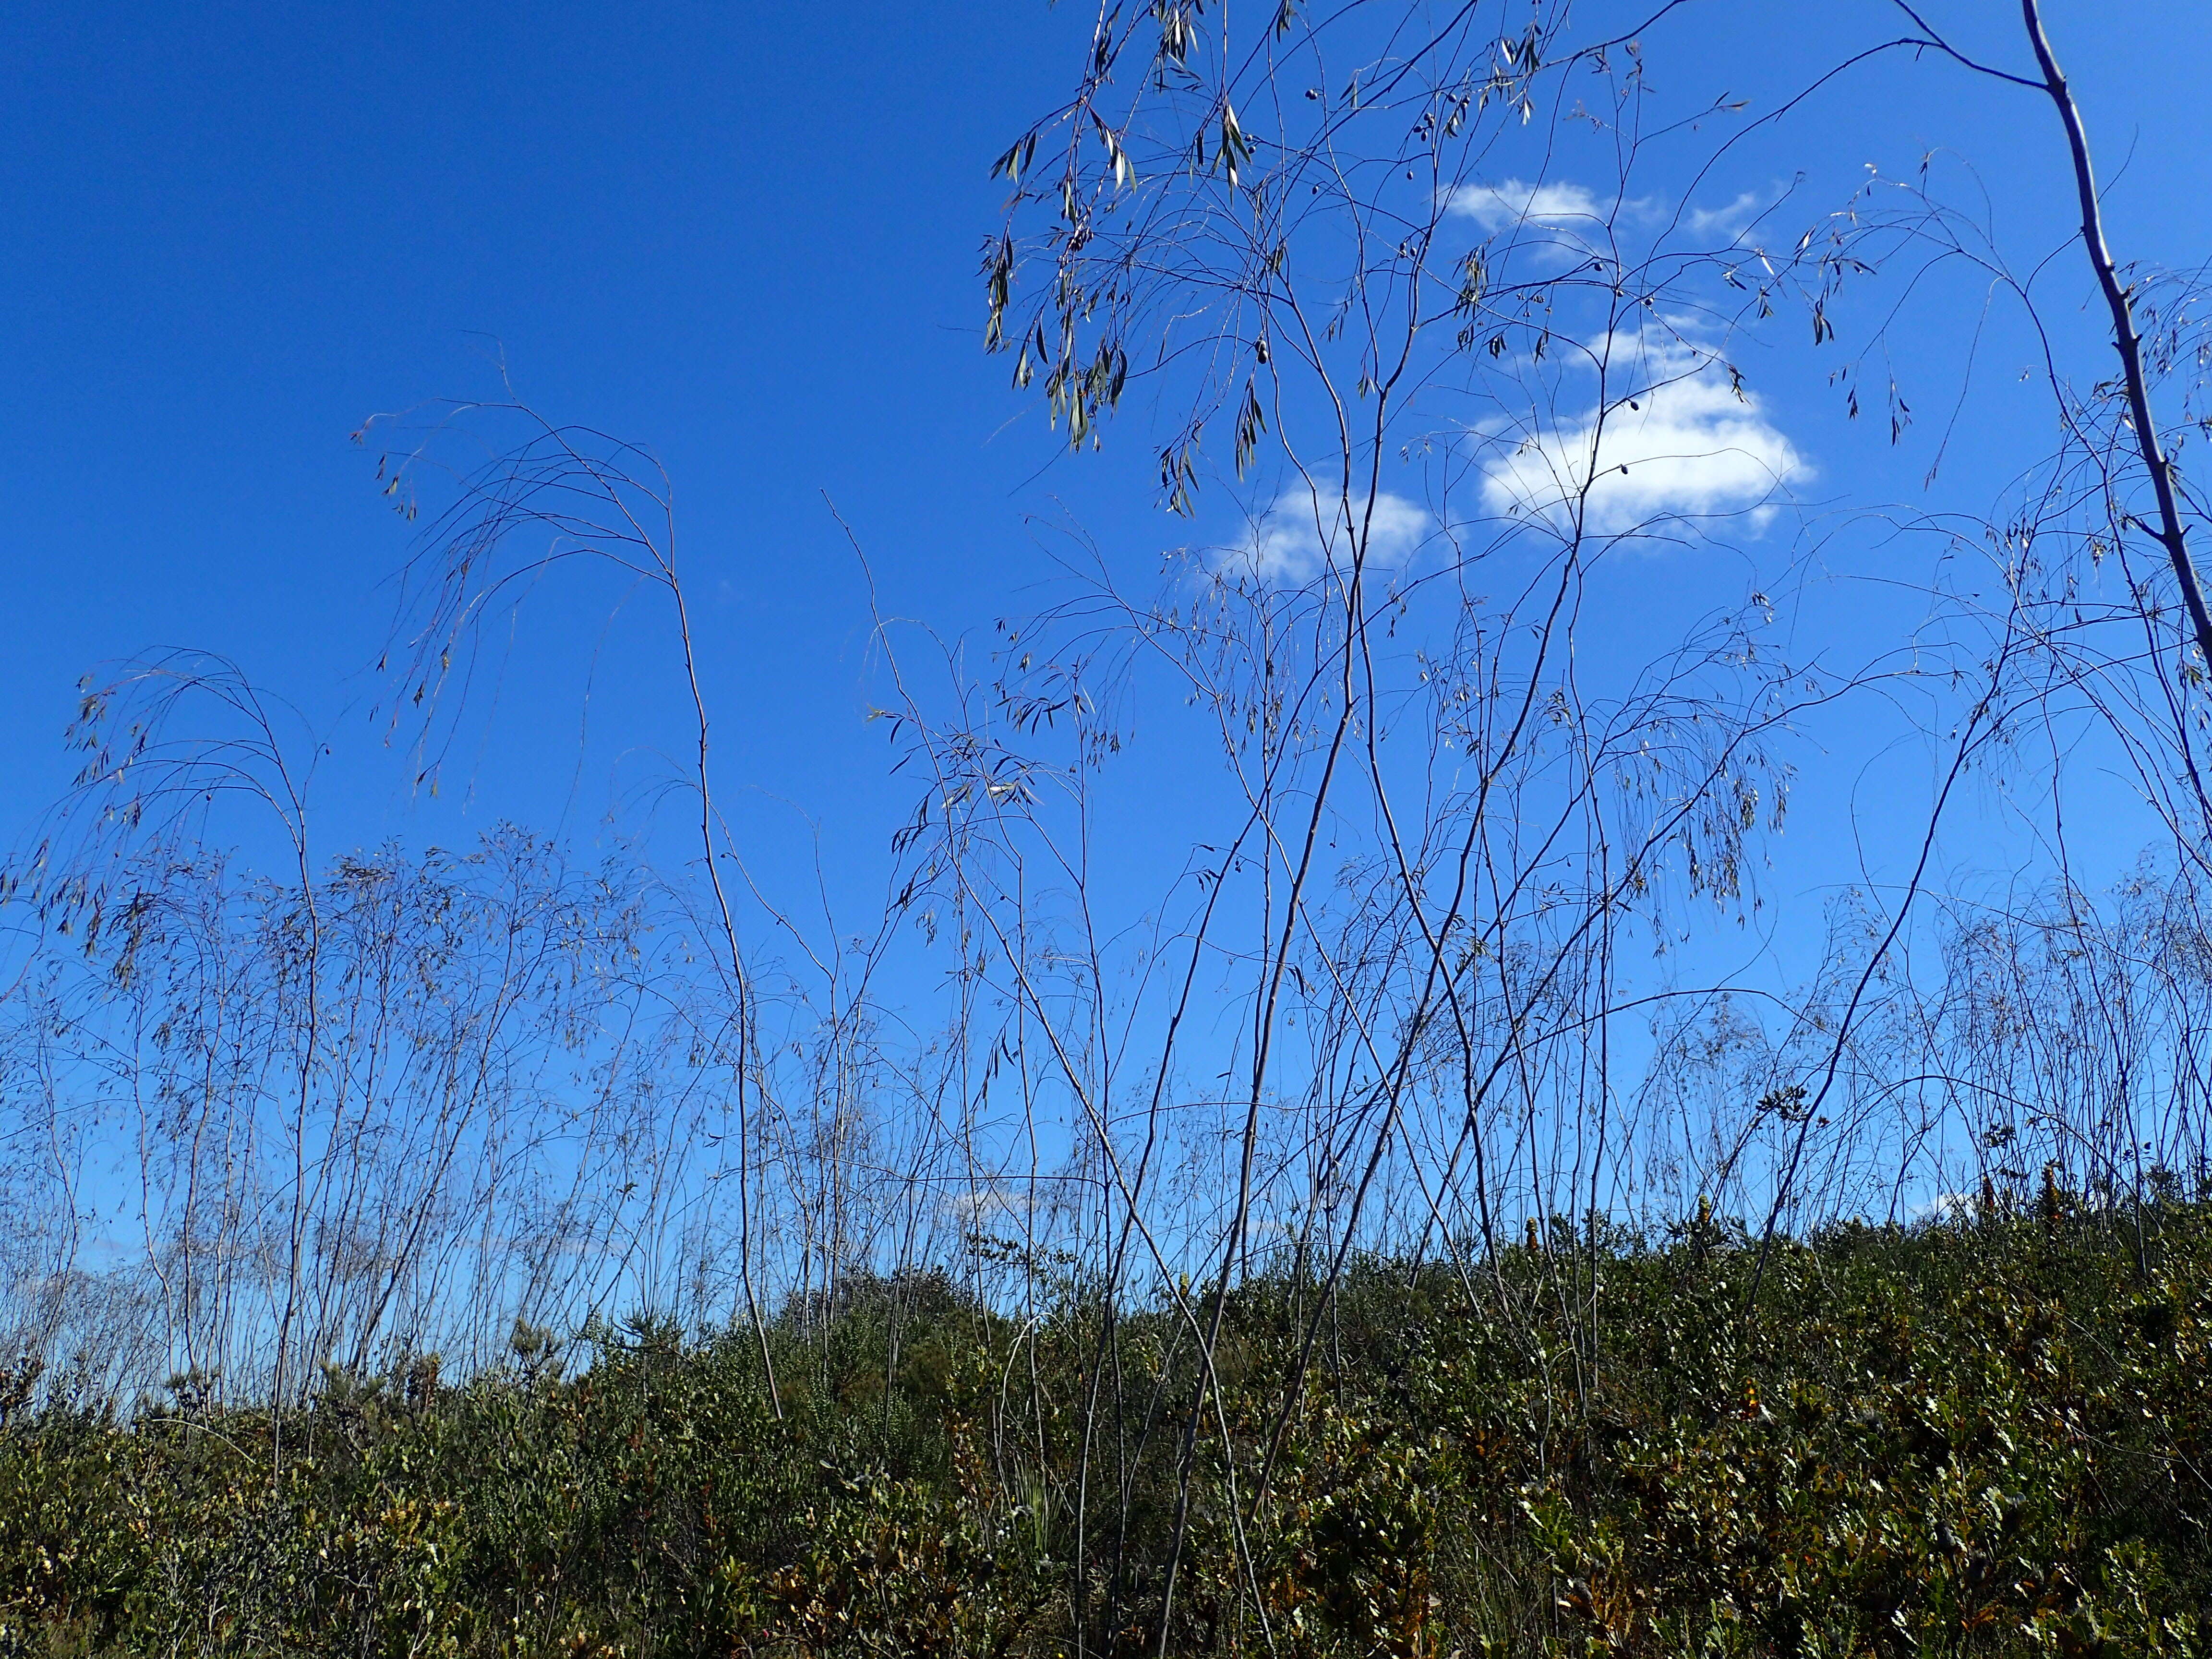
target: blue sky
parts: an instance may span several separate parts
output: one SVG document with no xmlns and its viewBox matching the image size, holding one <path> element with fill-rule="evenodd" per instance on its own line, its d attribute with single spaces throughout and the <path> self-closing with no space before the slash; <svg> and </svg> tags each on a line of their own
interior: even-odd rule
<svg viewBox="0 0 2212 1659">
<path fill-rule="evenodd" d="M 815 8 L 738 3 L 172 7 L 20 0 L 0 18 L 9 120 L 0 149 L 0 471 L 8 509 L 0 521 L 0 848 L 13 844 L 66 785 L 75 760 L 60 744 L 80 675 L 150 647 L 189 646 L 225 653 L 330 744 L 315 793 L 321 856 L 389 839 L 453 845 L 505 818 L 589 843 L 610 813 L 635 830 L 639 795 L 687 735 L 665 627 L 602 582 L 555 582 L 533 599 L 503 673 L 495 724 L 425 799 L 368 717 L 409 529 L 377 493 L 374 453 L 348 440 L 370 415 L 514 388 L 540 410 L 645 445 L 673 477 L 725 810 L 770 897 L 811 904 L 817 854 L 844 930 L 867 931 L 919 779 L 891 769 L 860 568 L 824 499 L 833 499 L 866 546 L 884 608 L 988 652 L 994 623 L 1050 600 L 1060 525 L 1076 526 L 1136 592 L 1155 586 L 1167 548 L 1250 539 L 1226 481 L 1212 478 L 1191 522 L 1155 511 L 1151 401 L 1133 396 L 1098 454 L 1069 459 L 983 343 L 979 251 L 999 222 L 990 161 L 1067 89 L 1092 22 L 1078 1 Z M 1922 289 L 1894 342 L 1919 417 L 1894 450 L 1878 413 L 1854 423 L 1798 315 L 1740 343 L 1767 458 L 1795 457 L 1788 495 L 1826 544 L 1832 580 L 1808 580 L 1784 629 L 1792 648 L 1861 658 L 1910 639 L 1931 546 L 1838 511 L 1876 501 L 1982 511 L 2050 446 L 2049 403 L 2017 379 L 2024 337 L 1959 272 Z M 2074 202 L 2051 112 L 2028 94 L 1894 55 L 1833 86 L 1703 179 L 1641 178 L 1655 214 L 1790 198 L 1780 219 L 1816 220 L 1878 168 L 1909 177 L 1926 154 L 1949 200 L 1987 215 L 2016 263 L 2054 253 L 2050 294 L 2069 374 L 2110 372 L 2070 236 Z M 1795 804 L 1749 927 L 1723 915 L 1690 950 L 1622 969 L 1622 996 L 1662 982 L 1804 984 L 1839 893 L 1895 883 L 1917 848 L 1936 743 L 1864 699 L 1794 735 Z M 2051 27 L 2087 109 L 2121 257 L 2189 264 L 2204 258 L 2212 166 L 2212 40 L 2201 0 L 2048 0 Z M 1139 913 L 1192 901 L 1184 860 L 1238 811 L 1204 725 L 1164 697 L 1139 712 L 1145 744 L 1108 772 L 1096 848 L 1117 994 L 1146 967 Z M 1887 5 L 1692 0 L 1651 37 L 1651 78 L 1678 109 L 1726 94 L 1759 115 L 1841 56 L 1901 31 Z M 1576 647 L 1592 665 L 1638 664 L 1695 618 L 1744 600 L 1798 533 L 1787 514 L 1737 548 L 1608 556 Z M 1937 886 L 1998 896 L 2051 867 L 1996 775 L 1981 773 L 1948 816 Z M 2090 742 L 2073 768 L 2079 878 L 2101 886 L 2156 835 Z M 2024 65 L 2007 0 L 1930 0 L 1929 12 L 1978 55 Z M 1242 984 L 1225 969 L 1181 1054 L 1198 1085 L 1242 1037 Z M 945 960 L 911 952 L 877 987 L 927 1023 Z M 1563 149 L 1553 189 L 1607 188 Z M 1173 988 L 1164 955 L 1133 1006 L 1149 1014 Z M 2013 792 L 2034 796 L 2040 758 L 2022 750 Z M 1971 355 L 1975 392 L 1952 416 L 1948 395 Z M 1847 331 L 1871 317 L 1878 285 L 1846 302 Z M 1244 505 L 1264 507 L 1279 472 L 1266 460 Z M 748 945 L 783 950 L 751 911 Z M 264 853 L 243 817 L 217 826 Z M 1921 483 L 1948 428 L 1940 483 Z"/>
<path fill-rule="evenodd" d="M 216 648 L 325 721 L 363 687 L 343 680 L 375 657 L 386 608 L 374 589 L 406 544 L 348 434 L 370 412 L 495 392 L 499 351 L 526 397 L 653 446 L 678 480 L 720 696 L 740 708 L 747 766 L 827 805 L 847 780 L 819 762 L 825 741 L 880 757 L 858 738 L 858 574 L 820 501 L 825 489 L 882 538 L 890 586 L 965 626 L 1008 591 L 1022 558 L 1010 493 L 1042 458 L 1036 447 L 988 443 L 1011 409 L 999 370 L 980 361 L 975 257 L 997 200 L 983 175 L 994 141 L 1048 87 L 1068 20 L 1045 10 L 731 8 L 283 7 L 12 9 L 6 38 L 14 111 L 0 179 L 12 232 L 0 261 L 11 319 L 3 346 L 12 588 L 0 721 L 11 825 L 67 775 L 56 738 L 86 668 L 157 643 Z M 364 757 L 359 791 L 332 777 L 364 836 L 404 823 L 405 807 Z M 485 783 L 501 811 L 543 817 L 546 794 L 528 775 Z"/>
<path fill-rule="evenodd" d="M 603 810 L 622 746 L 668 736 L 669 687 L 649 629 L 610 635 L 594 696 L 599 747 L 576 784 L 575 665 L 596 636 L 597 599 L 582 593 L 542 611 L 505 694 L 503 738 L 470 773 L 465 808 L 413 801 L 359 717 L 387 611 L 377 588 L 406 545 L 348 434 L 370 412 L 494 392 L 498 355 L 533 404 L 650 446 L 675 476 L 726 761 L 768 822 L 795 801 L 841 846 L 879 848 L 907 793 L 866 721 L 866 617 L 856 565 L 822 501 L 831 495 L 867 544 L 888 605 L 957 635 L 1027 605 L 1047 568 L 1023 515 L 1066 505 L 1130 570 L 1193 532 L 1152 513 L 1142 417 L 1124 417 L 1103 457 L 1059 465 L 1042 424 L 981 353 L 977 246 L 996 222 L 988 161 L 1065 87 L 1089 14 L 1012 0 L 991 6 L 222 7 L 17 5 L 0 29 L 12 93 L 0 174 L 6 563 L 12 582 L 0 668 L 0 833 L 15 834 L 68 776 L 58 739 L 80 672 L 155 644 L 221 650 L 338 738 L 321 797 L 332 842 L 455 832 L 497 815 L 574 826 Z M 2123 254 L 2182 260 L 2200 252 L 2212 163 L 2212 33 L 2185 0 L 2112 9 L 2057 0 L 2050 21 L 2093 121 Z M 2067 202 L 2048 110 L 1957 76 L 1895 65 L 1808 109 L 1752 173 L 1812 167 L 1815 191 L 1871 159 L 1901 173 L 1923 147 L 1947 146 L 1973 166 L 2026 241 L 2063 232 Z M 1679 75 L 1759 91 L 1780 86 L 1843 43 L 1895 31 L 1881 7 L 1697 7 L 1673 40 Z M 1837 486 L 1892 463 L 1797 380 L 1766 392 L 1778 427 Z M 1936 13 L 1989 56 L 2018 60 L 2011 7 L 1951 3 Z M 2004 432 L 1968 433 L 1960 489 L 2002 471 Z M 1833 807 L 1856 785 L 1814 775 L 1801 787 Z M 1929 349 L 1960 347 L 1949 311 Z"/>
</svg>

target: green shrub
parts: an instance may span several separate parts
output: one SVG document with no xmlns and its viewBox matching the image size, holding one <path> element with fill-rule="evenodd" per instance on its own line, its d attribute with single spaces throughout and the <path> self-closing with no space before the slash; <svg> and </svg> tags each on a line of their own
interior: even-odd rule
<svg viewBox="0 0 2212 1659">
<path fill-rule="evenodd" d="M 681 1334 L 649 1321 L 581 1333 L 581 1363 L 565 1375 L 544 1334 L 520 1331 L 511 1368 L 441 1388 L 433 1366 L 384 1382 L 335 1375 L 287 1419 L 209 1406 L 193 1389 L 127 1413 L 58 1399 L 15 1407 L 0 1429 L 0 1655 L 1128 1655 L 1167 1651 L 1436 1659 L 1455 1654 L 2190 1655 L 2211 1647 L 2212 1212 L 2172 1205 L 2136 1216 L 2026 1218 L 1911 1230 L 1853 1228 L 1761 1252 L 1711 1224 L 1653 1246 L 1559 1229 L 1483 1262 L 1358 1265 L 1331 1296 L 1286 1273 L 1259 1277 L 1233 1295 L 1194 1439 L 1187 1437 L 1201 1371 L 1187 1328 L 1164 1313 L 1075 1297 L 1042 1321 L 1004 1321 L 934 1278 L 860 1282 L 774 1327 L 781 1416 L 769 1399 L 753 1332 Z"/>
</svg>

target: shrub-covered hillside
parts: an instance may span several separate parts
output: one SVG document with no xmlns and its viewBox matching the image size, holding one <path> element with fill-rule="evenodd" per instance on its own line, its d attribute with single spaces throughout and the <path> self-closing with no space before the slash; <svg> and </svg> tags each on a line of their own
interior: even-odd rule
<svg viewBox="0 0 2212 1659">
<path fill-rule="evenodd" d="M 1715 1225 L 1650 1247 L 1555 1233 L 1477 1264 L 1368 1263 L 1331 1299 L 1288 1273 L 1255 1279 L 1232 1296 L 1194 1438 L 1188 1438 L 1200 1371 L 1189 1323 L 1157 1309 L 1107 1318 L 1077 1294 L 1029 1319 L 986 1311 L 937 1279 L 876 1281 L 788 1316 L 775 1332 L 779 1421 L 751 1332 L 687 1337 L 644 1319 L 558 1346 L 525 1328 L 505 1371 L 442 1385 L 430 1361 L 386 1380 L 331 1376 L 310 1407 L 284 1419 L 207 1405 L 189 1383 L 124 1413 L 16 1380 L 0 1447 L 0 1653 L 830 1655 L 2191 1654 L 2212 1643 L 2212 1211 L 2171 1206 L 2127 1217 L 2042 1216 L 1908 1231 L 1852 1228 L 1767 1256 Z"/>
</svg>

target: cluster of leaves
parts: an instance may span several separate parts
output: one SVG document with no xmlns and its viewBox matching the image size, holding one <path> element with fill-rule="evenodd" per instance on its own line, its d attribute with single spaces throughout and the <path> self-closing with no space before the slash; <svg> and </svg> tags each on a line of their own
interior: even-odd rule
<svg viewBox="0 0 2212 1659">
<path fill-rule="evenodd" d="M 1458 1654 L 2192 1654 L 2212 1648 L 2212 1208 L 2171 1204 L 2121 1214 L 2036 1213 L 1904 1229 L 1855 1227 L 1766 1251 L 1710 1219 L 1650 1242 L 1556 1225 L 1484 1261 L 1364 1264 L 1330 1295 L 1287 1268 L 1240 1288 L 1207 1367 L 1172 1310 L 1113 1310 L 1080 1295 L 1024 1319 L 1002 1317 L 934 1275 L 860 1282 L 779 1322 L 781 1418 L 767 1397 L 752 1333 L 695 1338 L 647 1319 L 584 1333 L 572 1368 L 544 1333 L 519 1329 L 510 1366 L 444 1388 L 427 1364 L 391 1380 L 331 1376 L 313 1404 L 283 1419 L 210 1401 L 202 1379 L 126 1413 L 63 1397 L 17 1405 L 0 1431 L 0 1653 L 1040 1655 L 1231 1652 L 1436 1658 Z"/>
</svg>

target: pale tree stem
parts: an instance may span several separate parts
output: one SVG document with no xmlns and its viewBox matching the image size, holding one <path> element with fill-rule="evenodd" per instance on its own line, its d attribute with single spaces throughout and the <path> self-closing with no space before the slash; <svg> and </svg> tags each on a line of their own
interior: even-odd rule
<svg viewBox="0 0 2212 1659">
<path fill-rule="evenodd" d="M 2133 324 L 2130 287 L 2123 285 L 2106 242 L 2093 166 L 2079 110 L 2057 62 L 2042 23 L 2039 0 L 2021 0 L 2022 17 L 2043 77 L 2042 88 L 2055 105 L 2067 136 L 2081 213 L 2081 237 L 2111 315 L 2114 344 L 2122 362 L 2125 390 L 2137 446 L 2155 495 L 2160 522 L 2152 532 L 2166 550 L 2188 612 L 2197 642 L 2208 669 L 2212 669 L 2212 621 L 2193 564 L 2176 499 L 2171 463 L 2164 453 L 2151 413 L 2138 334 Z"/>
<path fill-rule="evenodd" d="M 750 1201 L 749 1172 L 750 1112 L 746 1094 L 750 991 L 730 902 L 720 872 L 709 765 L 709 720 L 699 675 L 686 598 L 675 573 L 672 544 L 662 567 L 674 601 L 685 672 L 697 726 L 696 778 L 702 856 L 729 956 L 737 1005 L 738 1047 L 736 1080 L 739 1118 L 740 1228 L 740 1278 L 763 1370 L 764 1385 L 774 1415 L 780 1423 L 784 1417 L 768 1332 L 752 1278 Z"/>
</svg>

